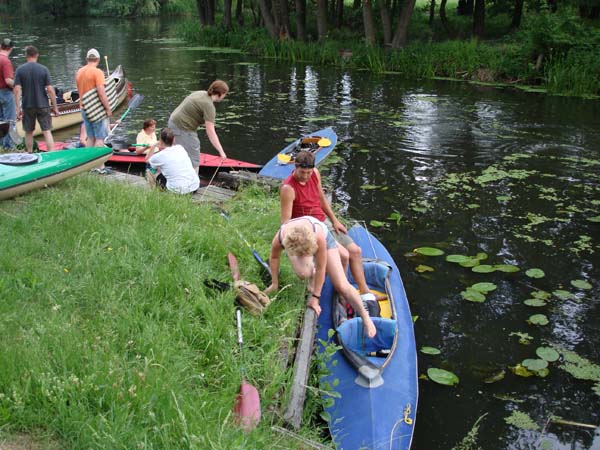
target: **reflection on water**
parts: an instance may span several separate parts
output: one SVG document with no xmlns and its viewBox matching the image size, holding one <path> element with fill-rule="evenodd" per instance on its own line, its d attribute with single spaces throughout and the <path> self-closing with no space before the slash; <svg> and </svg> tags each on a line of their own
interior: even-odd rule
<svg viewBox="0 0 600 450">
<path fill-rule="evenodd" d="M 600 341 L 600 224 L 589 220 L 600 215 L 600 108 L 598 102 L 550 97 L 458 83 L 435 81 L 405 82 L 388 75 L 380 77 L 302 64 L 291 65 L 255 59 L 248 56 L 188 48 L 170 38 L 172 22 L 146 19 L 142 22 L 118 21 L 87 21 L 67 26 L 56 24 L 14 26 L 13 37 L 19 42 L 36 44 L 56 83 L 69 88 L 89 46 L 98 48 L 112 67 L 122 63 L 137 92 L 146 98 L 118 130 L 119 138 L 132 140 L 146 117 L 153 117 L 164 127 L 170 113 L 190 91 L 206 88 L 217 77 L 230 82 L 231 94 L 217 108 L 217 129 L 228 156 L 263 163 L 285 145 L 288 139 L 332 124 L 341 138 L 336 153 L 341 160 L 329 169 L 336 202 L 353 217 L 386 222 L 386 227 L 375 230 L 400 265 L 414 316 L 418 346 L 435 346 L 443 352 L 438 356 L 420 355 L 420 373 L 433 366 L 453 371 L 462 381 L 455 389 L 422 381 L 414 448 L 420 450 L 448 449 L 458 443 L 482 414 L 489 413 L 480 423 L 479 442 L 482 448 L 539 448 L 545 440 L 550 449 L 587 449 L 600 447 L 599 435 L 576 428 L 550 425 L 542 432 L 523 431 L 507 425 L 504 419 L 516 410 L 526 412 L 542 429 L 551 415 L 585 423 L 600 424 L 600 397 L 592 391 L 592 381 L 577 381 L 553 362 L 547 377 L 518 378 L 510 369 L 528 358 L 535 358 L 538 346 L 556 344 L 600 363 Z M 404 256 L 421 245 L 435 246 L 450 254 L 474 255 L 486 251 L 485 264 L 515 264 L 521 272 L 480 274 L 438 258 Z M 464 301 L 459 292 L 480 280 L 498 285 L 483 304 Z M 545 307 L 533 308 L 522 303 L 540 289 L 549 293 L 562 289 L 574 294 L 565 300 L 552 295 Z M 545 314 L 551 322 L 546 327 L 530 325 L 526 320 L 535 313 Z M 539 280 L 526 277 L 525 270 L 540 267 L 547 275 Z M 570 280 L 587 280 L 594 287 L 590 290 L 575 289 Z M 504 379 L 490 385 L 483 381 L 504 370 Z M 419 274 L 414 269 L 419 263 L 431 266 L 435 271 Z M 523 346 L 515 333 L 529 334 L 532 343 Z M 55 133 L 60 140 L 77 134 L 73 129 Z M 202 132 L 203 151 L 213 152 Z M 388 218 L 394 211 L 401 215 L 399 222 Z M 17 48 L 15 64 L 24 62 Z"/>
</svg>

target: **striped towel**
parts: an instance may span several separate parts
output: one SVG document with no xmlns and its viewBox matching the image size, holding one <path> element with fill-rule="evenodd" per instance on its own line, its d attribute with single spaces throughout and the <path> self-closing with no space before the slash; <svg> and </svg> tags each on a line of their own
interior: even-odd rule
<svg viewBox="0 0 600 450">
<path fill-rule="evenodd" d="M 85 93 L 82 97 L 82 105 L 89 122 L 95 122 L 101 120 L 107 117 L 106 112 L 98 95 L 96 87 L 95 88 Z M 116 87 L 117 85 L 117 80 L 111 78 L 110 77 L 105 85 L 105 90 L 110 106 L 111 110 L 114 110 L 117 105 L 118 96 Z"/>
</svg>

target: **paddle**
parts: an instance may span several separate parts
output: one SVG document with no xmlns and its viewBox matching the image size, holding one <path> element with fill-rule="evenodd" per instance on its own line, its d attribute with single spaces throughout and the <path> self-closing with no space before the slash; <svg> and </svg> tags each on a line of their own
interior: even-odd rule
<svg viewBox="0 0 600 450">
<path fill-rule="evenodd" d="M 236 398 L 233 410 L 235 421 L 244 431 L 250 431 L 254 429 L 260 421 L 261 413 L 259 393 L 255 387 L 248 383 L 245 379 L 245 371 L 242 364 L 241 371 L 242 379 L 239 391 Z M 241 311 L 238 307 L 236 311 L 238 342 L 241 356 L 242 355 L 243 345 L 243 341 L 241 321 Z"/>
<path fill-rule="evenodd" d="M 131 110 L 137 107 L 144 100 L 144 96 L 140 94 L 135 94 L 131 99 L 128 104 L 128 108 L 126 110 L 117 122 L 115 126 L 110 130 L 107 136 L 104 141 L 107 145 L 109 139 L 116 129 L 125 118 Z"/>
<path fill-rule="evenodd" d="M 268 264 L 262 258 L 258 253 L 244 237 L 240 231 L 235 228 L 233 228 L 245 244 L 251 251 L 255 259 L 269 275 L 269 277 L 273 277 L 272 276 L 271 270 Z M 225 212 L 221 210 L 220 215 L 228 222 L 230 221 L 229 217 Z"/>
</svg>

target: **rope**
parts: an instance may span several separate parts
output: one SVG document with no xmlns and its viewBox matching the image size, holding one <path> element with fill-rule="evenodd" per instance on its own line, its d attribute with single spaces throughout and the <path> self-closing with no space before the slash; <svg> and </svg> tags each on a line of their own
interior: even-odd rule
<svg viewBox="0 0 600 450">
<path fill-rule="evenodd" d="M 392 450 L 393 444 L 393 435 L 395 430 L 397 426 L 403 422 L 410 426 L 413 424 L 413 419 L 409 417 L 411 412 L 411 405 L 412 404 L 408 403 L 405 408 L 403 417 L 396 422 L 391 430 L 389 442 L 390 444 L 390 450 Z"/>
<path fill-rule="evenodd" d="M 208 184 L 204 189 L 204 190 L 199 200 L 199 202 L 202 202 L 203 199 L 210 186 L 212 183 L 220 168 L 223 163 L 224 160 L 222 158 L 221 160 L 215 171 Z"/>
</svg>

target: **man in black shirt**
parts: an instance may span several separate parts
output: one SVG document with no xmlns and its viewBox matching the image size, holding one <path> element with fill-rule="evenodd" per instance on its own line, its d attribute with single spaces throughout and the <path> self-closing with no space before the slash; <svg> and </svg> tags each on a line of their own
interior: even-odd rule
<svg viewBox="0 0 600 450">
<path fill-rule="evenodd" d="M 37 119 L 44 136 L 48 151 L 52 151 L 54 147 L 53 137 L 51 132 L 52 124 L 50 110 L 49 97 L 52 104 L 52 109 L 55 115 L 59 114 L 57 106 L 56 97 L 48 69 L 37 62 L 39 55 L 38 50 L 33 46 L 27 46 L 25 50 L 27 63 L 19 67 L 16 71 L 14 83 L 14 92 L 17 115 L 17 119 L 22 119 L 23 128 L 26 134 L 25 142 L 27 150 L 30 154 L 33 149 L 33 134 Z M 22 95 L 22 106 L 21 103 L 21 93 Z"/>
</svg>

